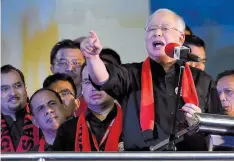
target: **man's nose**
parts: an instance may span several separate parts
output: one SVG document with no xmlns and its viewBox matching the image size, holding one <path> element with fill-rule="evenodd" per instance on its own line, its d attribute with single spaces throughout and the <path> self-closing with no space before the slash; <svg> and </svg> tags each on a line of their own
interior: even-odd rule
<svg viewBox="0 0 234 162">
<path fill-rule="evenodd" d="M 54 111 L 51 107 L 47 106 L 46 109 L 45 114 L 44 112 L 44 116 L 46 116 L 54 112 Z"/>
<path fill-rule="evenodd" d="M 12 87 L 10 92 L 9 95 L 12 96 L 16 95 L 17 91 L 14 87 Z"/>
<path fill-rule="evenodd" d="M 74 66 L 70 61 L 67 66 L 66 71 L 69 72 L 74 71 Z"/>
<path fill-rule="evenodd" d="M 224 92 L 221 92 L 219 95 L 221 101 L 226 101 L 226 96 Z"/>
<path fill-rule="evenodd" d="M 93 87 L 92 87 L 92 91 L 98 91 Z"/>
<path fill-rule="evenodd" d="M 157 28 L 154 33 L 154 36 L 162 36 L 162 32 L 161 28 Z"/>
</svg>

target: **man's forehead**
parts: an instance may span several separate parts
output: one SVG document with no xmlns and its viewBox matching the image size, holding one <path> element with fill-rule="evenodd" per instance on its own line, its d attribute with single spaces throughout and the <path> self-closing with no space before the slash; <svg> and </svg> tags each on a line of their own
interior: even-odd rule
<svg viewBox="0 0 234 162">
<path fill-rule="evenodd" d="M 1 75 L 9 76 L 12 75 L 10 76 L 15 76 L 20 77 L 20 75 L 17 71 L 13 70 L 8 71 L 10 72 L 5 73 L 1 73 Z"/>
<path fill-rule="evenodd" d="M 66 80 L 59 80 L 55 82 L 50 85 L 50 88 L 54 90 L 55 89 L 57 89 L 60 88 L 58 89 L 67 88 L 71 86 L 72 86 L 70 82 Z"/>
<path fill-rule="evenodd" d="M 58 93 L 65 91 L 68 91 L 66 90 L 73 92 L 74 92 L 74 89 L 67 86 L 68 87 L 62 86 L 56 86 L 58 87 L 54 87 L 50 88 L 52 89 Z"/>
<path fill-rule="evenodd" d="M 218 81 L 225 81 L 231 84 L 234 84 L 234 75 L 228 75 L 223 77 Z"/>
<path fill-rule="evenodd" d="M 198 55 L 201 59 L 205 59 L 206 57 L 206 55 L 204 47 L 200 47 L 192 44 L 188 44 L 188 45 L 191 49 L 191 52 L 196 55 Z"/>
<path fill-rule="evenodd" d="M 17 82 L 23 82 L 19 74 L 19 73 L 14 70 L 12 70 L 7 73 L 1 73 L 1 82 L 5 84 L 13 84 Z"/>
<path fill-rule="evenodd" d="M 32 101 L 39 100 L 48 100 L 48 101 L 52 99 L 54 100 L 58 98 L 56 96 L 52 91 L 46 90 L 42 90 L 44 91 L 41 91 L 36 94 L 35 95 L 32 100 Z"/>
<path fill-rule="evenodd" d="M 234 75 L 227 75 L 229 76 L 225 76 L 220 79 L 217 84 L 218 89 L 219 88 L 224 87 L 233 87 L 234 89 Z"/>
<path fill-rule="evenodd" d="M 148 25 L 155 25 L 153 24 L 157 25 L 155 24 L 165 25 L 173 23 L 175 23 L 176 17 L 174 14 L 166 12 L 159 12 L 154 14 L 149 18 Z"/>
<path fill-rule="evenodd" d="M 59 59 L 63 58 L 66 59 L 83 59 L 83 56 L 80 50 L 75 48 L 74 49 L 72 48 L 63 48 L 59 50 L 56 56 L 58 60 Z"/>
<path fill-rule="evenodd" d="M 195 48 L 201 50 L 201 49 L 204 50 L 204 47 L 195 45 L 196 44 L 189 44 L 188 42 L 188 46 L 191 48 Z"/>
</svg>

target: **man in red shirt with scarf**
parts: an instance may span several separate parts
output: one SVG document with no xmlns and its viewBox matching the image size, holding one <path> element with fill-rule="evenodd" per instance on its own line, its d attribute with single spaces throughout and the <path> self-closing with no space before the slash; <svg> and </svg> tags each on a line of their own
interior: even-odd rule
<svg viewBox="0 0 234 162">
<path fill-rule="evenodd" d="M 53 151 L 52 146 L 54 142 L 56 136 L 57 130 L 62 123 L 66 120 L 66 115 L 65 111 L 67 111 L 63 102 L 59 94 L 53 90 L 44 88 L 42 88 L 34 92 L 34 93 L 31 97 L 29 102 L 31 111 L 32 113 L 32 120 L 35 126 L 36 125 L 42 131 L 43 135 L 41 139 L 40 140 L 39 145 L 36 146 L 32 149 L 29 151 L 37 151 L 41 152 L 48 151 Z"/>
<path fill-rule="evenodd" d="M 84 40 L 81 44 L 81 51 L 86 58 L 88 68 L 91 80 L 96 88 L 105 91 L 120 102 L 123 108 L 124 119 L 123 128 L 124 146 L 125 150 L 149 150 L 150 146 L 153 146 L 159 142 L 169 137 L 173 128 L 176 104 L 176 95 L 178 87 L 179 74 L 181 65 L 185 65 L 185 71 L 182 78 L 182 95 L 180 105 L 180 109 L 176 116 L 176 133 L 194 123 L 194 113 L 206 112 L 213 113 L 218 113 L 221 107 L 214 82 L 211 77 L 204 72 L 194 68 L 190 67 L 181 60 L 177 60 L 166 55 L 165 50 L 165 46 L 169 43 L 183 44 L 185 39 L 185 24 L 182 18 L 172 11 L 167 9 L 160 9 L 151 15 L 145 27 L 145 41 L 146 47 L 149 57 L 142 63 L 135 63 L 116 66 L 104 64 L 99 55 L 102 48 L 98 37 L 95 32 L 91 31 L 91 35 Z M 192 136 L 186 137 L 177 147 L 178 150 L 206 150 L 204 135 L 199 133 Z"/>
<path fill-rule="evenodd" d="M 39 143 L 39 132 L 38 128 L 34 126 L 31 120 L 31 116 L 27 102 L 27 94 L 24 77 L 22 72 L 18 69 L 10 65 L 5 65 L 1 67 L 1 152 L 26 152 Z"/>
<path fill-rule="evenodd" d="M 59 127 L 57 134 L 54 144 L 54 151 L 77 151 L 75 152 L 84 151 L 123 151 L 122 134 L 122 110 L 119 104 L 115 102 L 113 98 L 103 91 L 97 91 L 92 85 L 89 79 L 88 67 L 84 64 L 81 69 L 82 89 L 82 93 L 88 105 L 86 112 L 81 113 L 81 115 L 77 117 L 67 121 Z M 109 56 L 111 57 L 105 58 L 105 62 L 115 64 L 113 63 L 117 62 L 115 56 Z"/>
</svg>

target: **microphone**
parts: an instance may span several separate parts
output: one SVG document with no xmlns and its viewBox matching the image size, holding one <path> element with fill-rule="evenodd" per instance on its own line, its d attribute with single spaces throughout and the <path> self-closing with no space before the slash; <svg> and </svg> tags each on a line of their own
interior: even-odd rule
<svg viewBox="0 0 234 162">
<path fill-rule="evenodd" d="M 202 59 L 196 55 L 191 53 L 191 52 L 190 48 L 189 48 L 185 46 L 180 46 L 179 44 L 175 43 L 170 43 L 165 46 L 165 51 L 166 55 L 172 58 L 176 58 L 174 59 L 189 61 L 198 62 Z"/>
</svg>

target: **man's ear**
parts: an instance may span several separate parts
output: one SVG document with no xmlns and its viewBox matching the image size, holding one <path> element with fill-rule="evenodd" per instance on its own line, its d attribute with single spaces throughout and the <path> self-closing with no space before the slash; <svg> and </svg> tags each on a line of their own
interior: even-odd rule
<svg viewBox="0 0 234 162">
<path fill-rule="evenodd" d="M 179 39 L 179 40 L 181 44 L 182 46 L 185 40 L 185 34 L 181 33 Z"/>
<path fill-rule="evenodd" d="M 36 120 L 34 116 L 32 116 L 32 122 L 38 129 L 39 127 L 39 125 Z"/>
<path fill-rule="evenodd" d="M 55 73 L 54 70 L 54 66 L 52 65 L 51 64 L 50 69 L 53 74 Z"/>
<path fill-rule="evenodd" d="M 27 86 L 25 86 L 25 88 L 27 99 L 27 103 L 29 103 L 28 90 Z"/>
<path fill-rule="evenodd" d="M 75 99 L 76 109 L 77 110 L 80 106 L 80 100 L 79 99 Z"/>
</svg>

